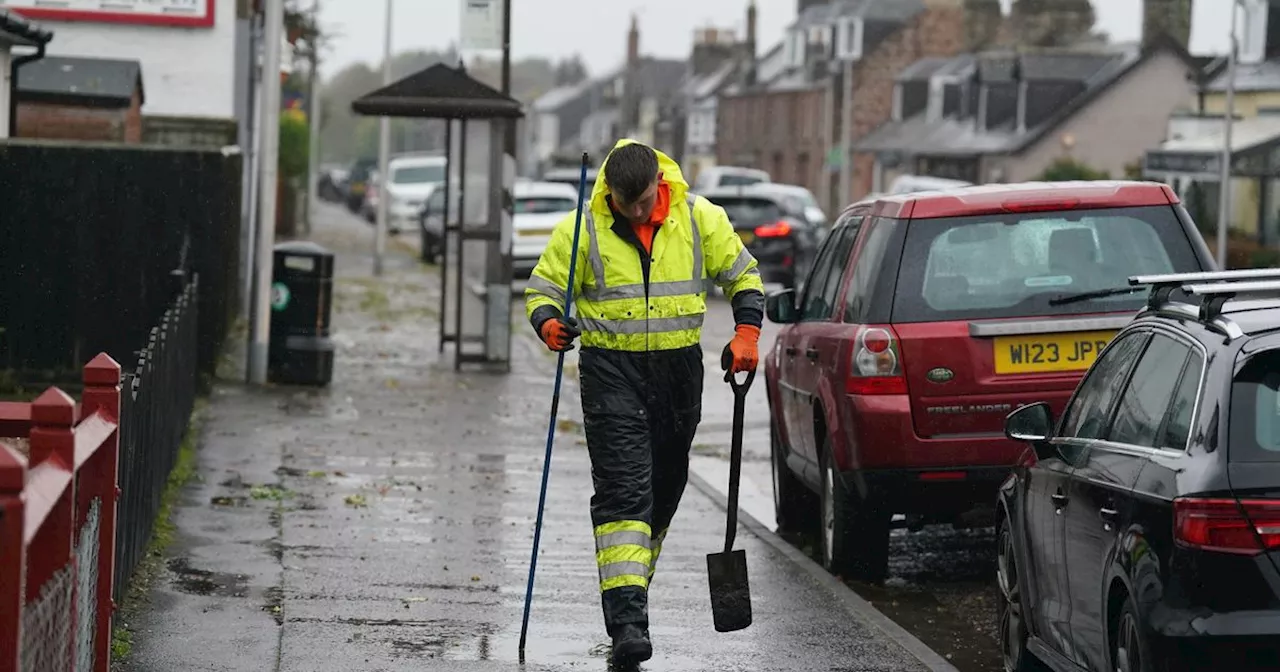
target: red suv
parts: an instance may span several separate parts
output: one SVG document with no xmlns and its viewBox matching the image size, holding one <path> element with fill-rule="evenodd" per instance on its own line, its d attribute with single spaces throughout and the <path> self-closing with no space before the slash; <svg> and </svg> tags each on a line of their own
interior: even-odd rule
<svg viewBox="0 0 1280 672">
<path fill-rule="evenodd" d="M 771 294 L 766 305 L 770 320 L 786 325 L 764 359 L 772 429 L 775 502 L 779 527 L 789 532 L 818 527 L 826 567 L 847 577 L 881 582 L 888 572 L 888 536 L 894 514 L 904 514 L 911 529 L 930 523 L 985 524 L 999 487 L 1026 448 L 1003 436 L 1004 416 L 1022 405 L 1045 400 L 1059 414 L 1087 368 L 1120 327 L 1145 305 L 1145 296 L 1127 282 L 1129 276 L 1212 270 L 1215 262 L 1178 198 L 1167 185 L 1135 182 L 1077 182 L 994 185 L 885 197 L 848 207 L 825 240 L 803 288 Z"/>
</svg>

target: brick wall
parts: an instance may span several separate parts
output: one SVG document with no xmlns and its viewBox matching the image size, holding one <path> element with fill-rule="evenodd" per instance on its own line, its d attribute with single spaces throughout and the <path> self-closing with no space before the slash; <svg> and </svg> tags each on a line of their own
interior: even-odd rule
<svg viewBox="0 0 1280 672">
<path fill-rule="evenodd" d="M 854 143 L 891 119 L 895 76 L 904 68 L 922 58 L 933 56 L 953 56 L 964 52 L 968 38 L 968 27 L 963 2 L 959 0 L 928 0 L 926 9 L 902 29 L 879 44 L 871 53 L 866 55 L 854 70 L 854 85 L 852 105 L 852 139 Z M 872 190 L 874 155 L 857 153 L 853 155 L 850 196 L 855 200 L 866 196 Z"/>
<path fill-rule="evenodd" d="M 37 102 L 22 102 L 18 104 L 17 125 L 18 137 L 28 138 L 138 143 L 142 141 L 143 132 L 140 94 L 136 92 L 129 108 L 110 109 Z"/>
<path fill-rule="evenodd" d="M 126 110 L 78 107 L 45 103 L 23 102 L 18 104 L 17 123 L 17 137 L 28 138 L 98 141 L 120 141 L 124 140 Z"/>
<path fill-rule="evenodd" d="M 825 154 L 822 144 L 821 124 L 824 89 L 819 87 L 804 90 L 755 92 L 722 98 L 718 105 L 716 155 L 718 164 L 751 167 L 768 171 L 775 182 L 802 185 L 817 193 L 821 159 Z"/>
</svg>

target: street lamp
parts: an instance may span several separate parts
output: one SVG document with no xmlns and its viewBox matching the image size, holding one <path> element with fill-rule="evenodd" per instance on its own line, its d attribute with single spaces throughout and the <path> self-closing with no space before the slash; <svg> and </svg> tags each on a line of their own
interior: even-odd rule
<svg viewBox="0 0 1280 672">
<path fill-rule="evenodd" d="M 379 121 L 379 159 L 378 200 L 374 241 L 374 276 L 383 275 L 390 195 L 387 188 L 390 182 L 388 171 L 390 148 L 390 118 L 383 115 Z M 391 66 L 392 16 L 393 0 L 386 0 L 383 73 L 383 86 L 391 84 L 392 78 Z"/>
<path fill-rule="evenodd" d="M 1235 0 L 1232 4 L 1230 27 L 1230 41 L 1227 66 L 1223 142 L 1220 171 L 1219 205 L 1217 239 L 1217 261 L 1220 270 L 1225 270 L 1227 261 L 1227 234 L 1231 212 L 1231 190 L 1232 132 L 1234 117 L 1235 76 L 1238 57 L 1238 46 L 1236 34 L 1238 11 L 1246 0 Z"/>
</svg>

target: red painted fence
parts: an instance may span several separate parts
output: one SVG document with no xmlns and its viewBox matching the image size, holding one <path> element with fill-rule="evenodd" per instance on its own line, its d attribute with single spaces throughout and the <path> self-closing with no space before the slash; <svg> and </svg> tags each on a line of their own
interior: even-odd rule
<svg viewBox="0 0 1280 672">
<path fill-rule="evenodd" d="M 83 369 L 84 390 L 80 404 L 59 389 L 50 388 L 32 403 L 0 403 L 0 436 L 28 438 L 30 450 L 26 458 L 8 446 L 0 446 L 0 672 L 108 672 L 110 661 L 113 568 L 115 544 L 121 367 L 106 354 L 100 354 Z"/>
</svg>

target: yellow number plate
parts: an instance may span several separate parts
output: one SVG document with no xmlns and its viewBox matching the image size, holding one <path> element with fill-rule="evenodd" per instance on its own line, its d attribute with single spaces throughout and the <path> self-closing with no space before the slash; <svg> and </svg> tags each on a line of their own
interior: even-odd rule
<svg viewBox="0 0 1280 672">
<path fill-rule="evenodd" d="M 754 232 L 743 231 L 739 231 L 738 234 L 744 244 L 749 244 L 753 242 L 755 238 Z"/>
<path fill-rule="evenodd" d="M 996 374 L 1017 374 L 1085 370 L 1093 363 L 1098 354 L 1115 335 L 1113 331 L 1099 331 L 1025 336 L 998 337 L 994 339 L 994 364 Z"/>
</svg>

